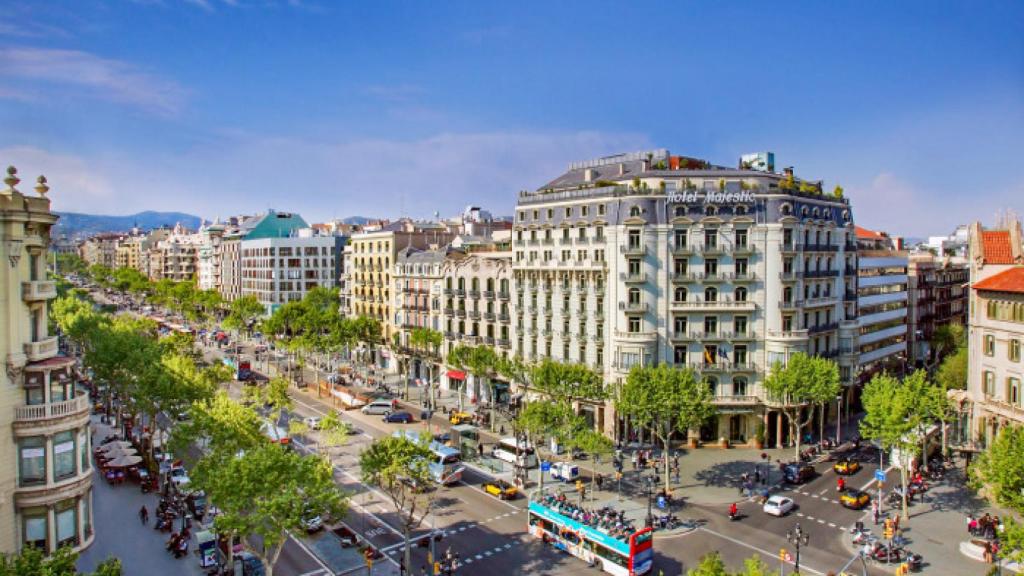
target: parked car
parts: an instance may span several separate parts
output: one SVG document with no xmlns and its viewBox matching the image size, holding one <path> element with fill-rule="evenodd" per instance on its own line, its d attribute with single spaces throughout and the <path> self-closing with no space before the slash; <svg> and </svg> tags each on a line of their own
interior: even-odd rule
<svg viewBox="0 0 1024 576">
<path fill-rule="evenodd" d="M 763 511 L 768 514 L 780 517 L 784 516 L 794 509 L 796 503 L 790 498 L 779 495 L 773 495 L 767 500 L 763 506 Z"/>
<path fill-rule="evenodd" d="M 413 416 L 408 412 L 401 411 L 403 412 L 392 412 L 387 414 L 383 417 L 383 421 L 387 423 L 404 423 L 408 424 L 413 422 Z"/>
<path fill-rule="evenodd" d="M 264 564 L 261 560 L 250 552 L 242 551 L 235 556 L 236 560 L 241 563 L 243 576 L 265 576 L 266 573 Z"/>
<path fill-rule="evenodd" d="M 870 496 L 865 492 L 854 489 L 849 489 L 840 496 L 840 504 L 847 508 L 858 510 L 865 508 L 870 502 Z"/>
<path fill-rule="evenodd" d="M 507 481 L 498 479 L 498 480 L 483 482 L 483 488 L 486 493 L 497 497 L 502 500 L 508 500 L 516 498 L 518 494 L 518 489 Z"/>
<path fill-rule="evenodd" d="M 321 515 L 308 508 L 301 518 L 302 525 L 307 533 L 313 533 L 323 529 L 324 525 Z"/>
<path fill-rule="evenodd" d="M 170 479 L 177 487 L 181 488 L 190 483 L 190 480 L 184 467 L 182 466 L 176 466 L 171 468 L 170 473 Z"/>
<path fill-rule="evenodd" d="M 390 414 L 393 410 L 392 402 L 389 400 L 382 400 L 378 399 L 367 404 L 360 409 L 363 414 L 372 415 L 385 415 Z"/>
<path fill-rule="evenodd" d="M 317 416 L 311 416 L 304 418 L 304 422 L 310 430 L 319 430 L 321 425 L 321 418 Z"/>
<path fill-rule="evenodd" d="M 800 484 L 808 481 L 814 478 L 816 473 L 812 465 L 806 464 L 790 464 L 784 467 L 783 473 L 785 481 L 792 484 Z"/>
<path fill-rule="evenodd" d="M 854 460 L 847 458 L 842 458 L 833 465 L 833 469 L 836 474 L 845 475 L 853 475 L 861 469 L 861 465 L 859 461 Z"/>
</svg>

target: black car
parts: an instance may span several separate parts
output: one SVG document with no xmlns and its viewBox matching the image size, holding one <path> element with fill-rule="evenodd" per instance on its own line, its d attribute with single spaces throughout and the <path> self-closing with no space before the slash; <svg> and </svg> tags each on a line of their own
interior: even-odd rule
<svg viewBox="0 0 1024 576">
<path fill-rule="evenodd" d="M 784 479 L 787 483 L 796 484 L 800 484 L 808 481 L 814 478 L 816 474 L 815 469 L 810 464 L 790 464 L 784 467 L 783 472 Z"/>
</svg>

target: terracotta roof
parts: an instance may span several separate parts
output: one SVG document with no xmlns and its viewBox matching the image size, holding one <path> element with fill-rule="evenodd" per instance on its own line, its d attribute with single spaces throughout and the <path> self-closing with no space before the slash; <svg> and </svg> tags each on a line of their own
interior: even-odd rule
<svg viewBox="0 0 1024 576">
<path fill-rule="evenodd" d="M 999 230 L 997 231 L 982 231 L 982 238 L 983 260 L 985 264 L 1013 264 L 1011 243 L 1009 231 L 1005 230 Z"/>
<path fill-rule="evenodd" d="M 860 226 L 855 226 L 856 234 L 857 238 L 870 239 L 878 239 L 885 238 L 884 234 L 864 228 Z"/>
<path fill-rule="evenodd" d="M 1024 293 L 1024 267 L 1014 267 L 980 281 L 973 284 L 973 288 L 977 290 L 1007 292 Z"/>
</svg>

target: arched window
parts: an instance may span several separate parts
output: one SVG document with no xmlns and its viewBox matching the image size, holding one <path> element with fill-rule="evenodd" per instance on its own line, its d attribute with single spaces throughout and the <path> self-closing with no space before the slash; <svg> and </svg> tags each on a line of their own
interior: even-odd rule
<svg viewBox="0 0 1024 576">
<path fill-rule="evenodd" d="M 745 215 L 747 212 L 747 207 L 744 205 L 737 205 L 735 208 L 735 214 L 738 215 Z"/>
<path fill-rule="evenodd" d="M 739 376 L 733 379 L 733 395 L 738 396 L 747 396 L 747 381 L 746 377 Z"/>
<path fill-rule="evenodd" d="M 674 291 L 674 302 L 685 302 L 687 298 L 687 289 L 684 287 L 677 287 Z"/>
<path fill-rule="evenodd" d="M 711 302 L 717 301 L 718 291 L 715 287 L 709 287 L 704 290 L 705 301 Z"/>
<path fill-rule="evenodd" d="M 630 217 L 639 217 L 641 214 L 641 210 L 639 206 L 632 206 L 629 213 Z"/>
<path fill-rule="evenodd" d="M 734 292 L 735 301 L 740 302 L 745 302 L 747 299 L 747 289 L 744 287 L 737 287 Z"/>
<path fill-rule="evenodd" d="M 712 216 L 716 214 L 716 208 L 713 206 L 709 205 L 705 207 L 705 215 L 710 216 Z"/>
<path fill-rule="evenodd" d="M 788 216 L 792 214 L 792 207 L 790 204 L 786 203 L 781 205 L 781 212 L 784 216 Z"/>
<path fill-rule="evenodd" d="M 793 298 L 793 294 L 792 287 L 788 286 L 784 288 L 784 293 L 783 300 L 786 302 L 792 302 Z"/>
<path fill-rule="evenodd" d="M 628 296 L 628 302 L 631 304 L 640 304 L 640 292 L 639 288 L 634 287 L 629 289 Z"/>
</svg>

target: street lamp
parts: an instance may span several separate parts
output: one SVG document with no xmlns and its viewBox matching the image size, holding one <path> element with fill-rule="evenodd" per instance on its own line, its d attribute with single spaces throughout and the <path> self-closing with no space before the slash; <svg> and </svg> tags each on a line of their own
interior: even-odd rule
<svg viewBox="0 0 1024 576">
<path fill-rule="evenodd" d="M 836 398 L 837 402 L 836 432 L 836 446 L 838 447 L 841 443 L 841 430 L 842 408 L 842 403 L 843 395 L 839 394 Z"/>
<path fill-rule="evenodd" d="M 647 491 L 647 513 L 645 526 L 649 528 L 653 527 L 654 521 L 652 513 L 652 499 L 655 480 L 654 475 L 650 476 L 643 476 Z"/>
<path fill-rule="evenodd" d="M 809 534 L 803 532 L 799 523 L 797 523 L 794 529 L 787 532 L 786 537 L 789 542 L 795 546 L 795 569 L 794 574 L 799 574 L 800 568 L 800 549 L 807 546 L 809 541 Z"/>
</svg>

